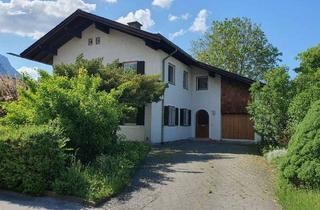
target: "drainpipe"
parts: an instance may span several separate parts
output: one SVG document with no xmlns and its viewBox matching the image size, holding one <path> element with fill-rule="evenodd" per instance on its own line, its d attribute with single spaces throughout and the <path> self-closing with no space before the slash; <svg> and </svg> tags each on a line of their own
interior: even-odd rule
<svg viewBox="0 0 320 210">
<path fill-rule="evenodd" d="M 161 144 L 165 143 L 164 142 L 164 94 L 163 97 L 161 101 L 161 115 L 162 113 L 161 122 Z M 175 54 L 178 50 L 176 47 L 175 50 L 164 58 L 162 61 L 162 82 L 165 82 L 165 69 L 166 65 L 165 64 L 166 60 Z"/>
</svg>

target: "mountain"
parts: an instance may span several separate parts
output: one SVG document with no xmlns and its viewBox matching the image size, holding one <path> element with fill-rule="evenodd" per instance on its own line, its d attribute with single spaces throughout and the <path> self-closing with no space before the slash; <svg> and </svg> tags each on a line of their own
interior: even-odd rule
<svg viewBox="0 0 320 210">
<path fill-rule="evenodd" d="M 12 67 L 7 57 L 4 56 L 0 54 L 0 76 L 18 77 L 21 75 L 16 71 L 16 69 Z"/>
</svg>

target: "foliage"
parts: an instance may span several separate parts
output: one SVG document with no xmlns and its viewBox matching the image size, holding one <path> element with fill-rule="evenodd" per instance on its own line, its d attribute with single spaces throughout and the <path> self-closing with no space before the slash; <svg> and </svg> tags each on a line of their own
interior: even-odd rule
<svg viewBox="0 0 320 210">
<path fill-rule="evenodd" d="M 11 190 L 34 194 L 41 194 L 46 190 L 51 188 L 51 184 L 60 173 L 65 166 L 66 155 L 65 154 L 67 140 L 58 129 L 54 129 L 48 126 L 24 126 L 19 128 L 5 127 L 1 126 L 0 131 L 0 187 Z"/>
<path fill-rule="evenodd" d="M 311 190 L 303 189 L 299 189 L 291 185 L 285 180 L 281 178 L 277 181 L 277 185 L 276 194 L 279 201 L 279 202 L 284 209 L 291 210 L 316 210 L 320 209 L 320 191 Z"/>
<path fill-rule="evenodd" d="M 251 20 L 247 18 L 234 18 L 230 19 L 226 19 L 222 21 L 214 21 L 212 24 L 211 31 L 207 33 L 200 39 L 194 42 L 192 49 L 193 53 L 197 59 L 206 63 L 219 67 L 228 71 L 242 75 L 254 79 L 261 79 L 265 72 L 277 66 L 277 62 L 280 61 L 279 57 L 281 54 L 276 47 L 269 43 L 264 32 L 262 31 L 260 26 L 251 22 Z"/>
<path fill-rule="evenodd" d="M 96 202 L 104 198 L 109 197 L 117 193 L 129 183 L 131 176 L 135 170 L 147 154 L 149 150 L 149 146 L 143 143 L 135 142 L 122 142 L 114 148 L 118 148 L 117 152 L 113 151 L 114 154 L 110 155 L 104 155 L 98 156 L 95 162 L 90 165 L 84 165 L 76 161 L 65 171 L 63 173 L 59 179 L 57 179 L 54 185 L 54 190 L 60 194 L 67 195 L 72 195 L 80 197 L 90 201 L 94 201 Z"/>
<path fill-rule="evenodd" d="M 320 101 L 316 101 L 312 106 L 303 120 L 298 126 L 292 138 L 289 143 L 288 154 L 281 166 L 281 173 L 285 180 L 292 184 L 296 186 L 316 189 L 320 189 Z"/>
<path fill-rule="evenodd" d="M 254 121 L 255 125 L 255 129 L 257 133 L 264 137 L 264 143 L 268 145 L 279 145 L 287 143 L 287 134 L 286 130 L 288 117 L 287 112 L 291 97 L 291 84 L 289 80 L 289 75 L 285 68 L 276 68 L 264 74 L 265 85 L 262 85 L 259 81 L 253 84 L 250 89 L 252 100 L 248 106 L 248 111 L 252 117 Z"/>
<path fill-rule="evenodd" d="M 76 150 L 79 158 L 83 161 L 87 162 L 94 159 L 96 155 L 98 155 L 111 148 L 116 141 L 116 132 L 118 128 L 119 118 L 121 111 L 117 102 L 112 95 L 98 90 L 101 82 L 100 77 L 88 76 L 83 69 L 77 77 L 69 79 L 65 77 L 57 76 L 51 76 L 41 71 L 41 77 L 38 82 L 30 80 L 26 81 L 29 88 L 21 92 L 20 96 L 18 101 L 7 104 L 5 107 L 8 113 L 6 117 L 2 119 L 2 123 L 9 125 L 16 126 L 20 124 L 31 124 L 42 125 L 54 120 L 59 127 L 63 128 L 66 135 L 70 140 L 67 146 Z"/>
<path fill-rule="evenodd" d="M 298 59 L 300 62 L 300 67 L 295 70 L 298 74 L 294 81 L 295 93 L 296 94 L 291 103 L 289 109 L 289 129 L 291 134 L 293 134 L 297 125 L 302 121 L 314 101 L 320 100 L 320 45 L 309 49 L 303 52 L 298 55 Z"/>
<path fill-rule="evenodd" d="M 101 58 L 90 60 L 84 59 L 83 54 L 77 57 L 75 64 L 66 64 L 56 65 L 54 68 L 54 75 L 65 76 L 71 78 L 78 75 L 79 69 L 83 68 L 86 69 L 89 75 L 94 75 L 99 76 L 102 80 L 98 88 L 105 91 L 109 93 L 111 92 L 119 102 L 121 105 L 131 107 L 139 107 L 143 106 L 147 103 L 158 102 L 163 94 L 165 89 L 165 85 L 159 80 L 159 75 L 140 75 L 135 72 L 126 70 L 122 68 L 120 63 L 116 61 L 110 64 L 104 65 Z"/>
</svg>

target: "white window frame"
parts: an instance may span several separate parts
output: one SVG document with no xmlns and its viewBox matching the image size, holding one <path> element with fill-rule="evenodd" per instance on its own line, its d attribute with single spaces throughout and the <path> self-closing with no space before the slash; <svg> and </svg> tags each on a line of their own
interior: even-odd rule
<svg viewBox="0 0 320 210">
<path fill-rule="evenodd" d="M 136 74 L 138 70 L 138 61 L 129 61 L 127 62 L 123 62 L 122 65 L 124 70 L 126 71 L 130 71 L 131 70 L 135 72 Z M 128 69 L 130 68 L 126 69 L 125 66 L 126 64 L 130 65 L 134 64 L 136 67 L 136 69 Z"/>
<path fill-rule="evenodd" d="M 101 42 L 101 38 L 100 37 L 96 37 L 95 42 L 96 45 L 100 45 Z"/>
<path fill-rule="evenodd" d="M 196 90 L 199 91 L 208 90 L 209 86 L 209 81 L 208 76 L 200 76 L 196 78 Z M 199 79 L 204 79 L 204 77 L 207 81 L 207 85 L 206 89 L 202 88 L 204 89 L 199 89 Z"/>
<path fill-rule="evenodd" d="M 93 44 L 93 40 L 94 39 L 90 38 L 88 40 L 88 46 L 92 46 Z"/>
<path fill-rule="evenodd" d="M 169 111 L 168 118 L 168 126 L 175 126 L 176 118 L 175 120 L 176 114 L 176 107 L 172 106 L 168 106 L 168 113 Z"/>
<path fill-rule="evenodd" d="M 174 65 L 170 63 L 168 65 L 168 83 L 174 85 L 175 85 L 175 81 L 176 77 L 175 75 L 176 73 L 176 69 L 175 65 Z M 170 67 L 172 67 L 173 72 L 173 76 L 172 77 L 173 81 L 171 81 L 169 80 L 170 76 L 169 78 L 170 72 Z"/>
<path fill-rule="evenodd" d="M 189 110 L 187 109 L 182 109 L 183 113 L 183 120 L 182 125 L 185 126 L 189 126 L 189 118 L 190 118 L 189 114 Z"/>
<path fill-rule="evenodd" d="M 189 89 L 189 72 L 187 71 L 183 71 L 183 88 L 187 90 Z"/>
</svg>

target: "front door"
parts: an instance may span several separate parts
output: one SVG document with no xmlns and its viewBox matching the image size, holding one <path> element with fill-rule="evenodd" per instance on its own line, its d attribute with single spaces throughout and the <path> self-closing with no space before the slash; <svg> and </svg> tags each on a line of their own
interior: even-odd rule
<svg viewBox="0 0 320 210">
<path fill-rule="evenodd" d="M 196 138 L 209 138 L 209 116 L 207 112 L 208 111 L 203 110 L 199 110 L 196 114 Z"/>
</svg>

